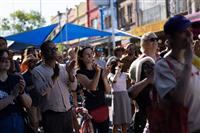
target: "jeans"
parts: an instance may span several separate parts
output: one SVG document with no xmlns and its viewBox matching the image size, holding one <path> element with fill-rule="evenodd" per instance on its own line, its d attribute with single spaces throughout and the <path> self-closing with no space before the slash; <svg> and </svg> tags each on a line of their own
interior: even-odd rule
<svg viewBox="0 0 200 133">
<path fill-rule="evenodd" d="M 73 133 L 72 118 L 72 111 L 70 110 L 66 112 L 57 112 L 51 111 L 49 110 L 42 114 L 42 119 L 43 123 L 44 133 Z"/>
<path fill-rule="evenodd" d="M 0 118 L 0 132 L 3 133 L 24 133 L 24 128 L 25 128 L 24 124 L 24 120 L 23 117 L 17 114 L 12 114 L 8 116 L 3 118 Z"/>
</svg>

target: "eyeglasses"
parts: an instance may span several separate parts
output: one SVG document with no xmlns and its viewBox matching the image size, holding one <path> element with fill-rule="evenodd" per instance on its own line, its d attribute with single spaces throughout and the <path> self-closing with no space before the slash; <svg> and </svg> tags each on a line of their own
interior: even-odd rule
<svg viewBox="0 0 200 133">
<path fill-rule="evenodd" d="M 9 61 L 11 59 L 8 57 L 1 57 L 0 60 L 0 62 L 4 63 Z"/>
</svg>

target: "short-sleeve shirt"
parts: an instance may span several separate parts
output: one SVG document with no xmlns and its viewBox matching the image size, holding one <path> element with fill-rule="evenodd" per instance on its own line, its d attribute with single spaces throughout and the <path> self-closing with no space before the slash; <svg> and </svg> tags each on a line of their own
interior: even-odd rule
<svg viewBox="0 0 200 133">
<path fill-rule="evenodd" d="M 18 82 L 19 84 L 20 77 L 18 75 L 10 74 L 9 74 L 7 79 L 5 80 L 7 81 L 0 81 L 0 100 L 4 99 L 5 98 L 9 95 L 11 95 L 11 93 L 14 88 L 17 84 Z M 17 99 L 13 101 L 13 104 L 9 104 L 8 106 L 1 110 L 0 111 L 0 117 L 4 117 L 8 116 L 13 113 L 17 113 L 17 114 L 21 115 L 21 106 L 19 101 L 19 97 L 17 97 Z"/>
<path fill-rule="evenodd" d="M 124 72 L 122 72 L 116 82 L 112 84 L 112 91 L 115 92 L 127 91 L 127 86 L 126 82 L 127 76 Z M 114 74 L 113 73 L 109 73 L 108 78 L 109 79 L 110 79 L 114 78 Z"/>
<path fill-rule="evenodd" d="M 164 98 L 166 95 L 168 93 L 175 88 L 179 79 L 180 79 L 181 73 L 183 69 L 183 64 L 179 62 L 172 58 L 168 57 L 167 56 L 168 61 L 169 61 L 172 68 L 169 66 L 165 59 L 162 59 L 157 62 L 155 66 L 155 85 L 158 92 L 161 98 Z M 186 91 L 184 102 L 184 105 L 189 108 L 188 121 L 189 128 L 190 132 L 193 132 L 200 129 L 200 73 L 198 69 L 194 66 L 192 66 L 190 79 L 189 83 L 188 88 Z M 170 69 L 172 69 L 173 67 L 173 70 Z"/>
<path fill-rule="evenodd" d="M 99 82 L 97 88 L 97 90 L 96 91 L 88 90 L 83 89 L 85 90 L 83 90 L 85 98 L 85 101 L 84 106 L 89 110 L 91 110 L 104 105 L 106 104 L 105 99 L 105 92 L 104 83 L 100 76 Z M 95 74 L 95 70 L 79 69 L 77 72 L 77 74 L 81 74 L 86 76 L 88 79 L 92 80 L 94 78 Z"/>
</svg>

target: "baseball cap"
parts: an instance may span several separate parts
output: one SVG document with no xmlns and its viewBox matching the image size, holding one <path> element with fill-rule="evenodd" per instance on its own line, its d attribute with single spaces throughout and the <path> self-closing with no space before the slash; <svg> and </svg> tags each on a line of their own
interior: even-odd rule
<svg viewBox="0 0 200 133">
<path fill-rule="evenodd" d="M 168 19 L 166 23 L 164 25 L 164 30 L 165 34 L 170 34 L 180 31 L 182 31 L 190 26 L 192 25 L 190 24 L 192 24 L 190 20 L 185 17 L 181 15 L 177 15 L 175 16 L 174 16 Z"/>
</svg>

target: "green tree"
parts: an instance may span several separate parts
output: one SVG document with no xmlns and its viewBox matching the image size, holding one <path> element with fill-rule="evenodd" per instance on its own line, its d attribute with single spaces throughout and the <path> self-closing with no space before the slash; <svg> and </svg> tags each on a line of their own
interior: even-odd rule
<svg viewBox="0 0 200 133">
<path fill-rule="evenodd" d="M 10 14 L 10 18 L 3 18 L 0 26 L 1 30 L 6 31 L 10 31 L 15 33 L 18 32 L 16 33 L 27 31 L 43 26 L 45 23 L 45 19 L 42 17 L 41 16 L 39 12 L 35 11 L 25 12 L 21 10 L 18 10 Z"/>
</svg>

